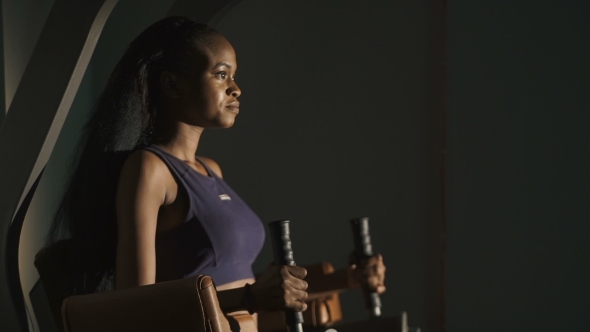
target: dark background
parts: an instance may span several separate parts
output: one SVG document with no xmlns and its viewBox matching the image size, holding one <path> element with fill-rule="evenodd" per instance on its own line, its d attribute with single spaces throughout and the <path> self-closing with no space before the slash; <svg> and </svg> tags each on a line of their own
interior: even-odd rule
<svg viewBox="0 0 590 332">
<path fill-rule="evenodd" d="M 299 1 L 290 3 L 266 0 L 244 0 L 215 25 L 238 50 L 238 82 L 243 91 L 241 112 L 234 128 L 205 132 L 199 153 L 216 159 L 222 167 L 225 178 L 265 222 L 290 218 L 296 263 L 303 265 L 325 259 L 342 268 L 353 245 L 348 220 L 358 216 L 370 216 L 373 246 L 386 257 L 388 291 L 383 297 L 384 313 L 389 316 L 406 309 L 411 325 L 430 331 L 498 331 L 590 331 L 589 240 L 590 199 L 589 152 L 590 37 L 589 6 L 585 1 L 362 1 Z M 34 200 L 23 230 L 20 266 L 26 294 L 38 278 L 30 257 L 39 249 L 84 118 L 126 45 L 144 28 L 165 15 L 173 1 L 120 1 L 108 22 Z M 28 45 L 32 46 L 52 1 L 2 1 L 6 102 L 10 102 L 14 85 L 18 83 L 18 69 L 26 65 Z M 342 296 L 346 321 L 366 318 L 360 293 L 351 291 Z M 269 240 L 254 267 L 261 271 L 272 258 Z"/>
</svg>

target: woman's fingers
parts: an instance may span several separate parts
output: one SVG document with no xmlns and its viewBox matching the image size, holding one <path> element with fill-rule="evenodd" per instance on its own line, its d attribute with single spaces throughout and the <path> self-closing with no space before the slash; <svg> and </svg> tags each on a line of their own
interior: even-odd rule
<svg viewBox="0 0 590 332">
<path fill-rule="evenodd" d="M 306 281 L 301 279 L 307 274 L 307 271 L 303 268 L 295 266 L 284 266 L 289 273 L 283 274 L 285 278 L 283 282 L 284 298 L 286 308 L 297 311 L 305 311 L 308 305 L 304 303 L 308 296 L 306 291 L 308 284 Z"/>
<path fill-rule="evenodd" d="M 284 285 L 285 285 L 285 294 L 286 298 L 287 296 L 296 300 L 300 301 L 304 301 L 308 298 L 308 294 L 306 291 L 306 286 L 302 289 L 301 284 L 297 283 L 296 287 L 292 281 L 286 281 Z"/>
<path fill-rule="evenodd" d="M 305 302 L 293 299 L 294 298 L 273 298 L 269 303 L 269 307 L 273 308 L 273 310 L 278 311 L 288 310 L 299 311 L 304 311 L 307 309 L 307 305 Z"/>
<path fill-rule="evenodd" d="M 289 282 L 292 287 L 302 290 L 306 290 L 309 284 L 303 279 L 307 273 L 306 269 L 301 267 L 295 266 L 283 266 L 281 273 L 282 277 L 285 282 Z"/>
<path fill-rule="evenodd" d="M 369 289 L 369 290 L 374 291 L 380 294 L 384 293 L 386 288 L 385 289 L 384 281 L 381 277 L 377 276 L 372 276 L 367 279 L 367 285 Z"/>
<path fill-rule="evenodd" d="M 295 311 L 301 312 L 306 310 L 307 309 L 307 305 L 305 302 L 299 301 L 295 301 L 292 306 L 289 306 L 289 308 Z"/>
<path fill-rule="evenodd" d="M 262 310 L 288 310 L 302 311 L 306 310 L 307 306 L 304 302 L 308 296 L 307 290 L 308 284 L 303 278 L 307 275 L 306 269 L 298 266 L 270 266 L 252 286 L 252 291 L 255 292 L 255 296 L 258 307 Z"/>
<path fill-rule="evenodd" d="M 380 294 L 386 291 L 385 285 L 384 287 L 386 267 L 384 264 L 382 254 L 377 254 L 361 260 L 358 265 L 353 265 L 350 267 L 356 270 L 355 276 L 357 280 L 361 285 L 365 285 L 370 291 L 374 291 Z"/>
<path fill-rule="evenodd" d="M 307 271 L 305 268 L 298 266 L 283 266 L 283 270 L 282 271 L 283 273 L 287 273 L 294 277 L 299 279 L 303 279 L 307 275 Z M 286 274 L 285 277 L 287 277 Z"/>
</svg>

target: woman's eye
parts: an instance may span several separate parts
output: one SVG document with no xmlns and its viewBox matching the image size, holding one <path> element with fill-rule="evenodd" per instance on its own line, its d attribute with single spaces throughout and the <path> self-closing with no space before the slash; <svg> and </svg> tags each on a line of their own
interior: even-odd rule
<svg viewBox="0 0 590 332">
<path fill-rule="evenodd" d="M 224 81 L 227 77 L 227 73 L 225 72 L 219 72 L 215 74 L 217 75 L 216 76 L 221 79 L 224 79 Z"/>
<path fill-rule="evenodd" d="M 230 78 L 234 81 L 235 81 L 237 77 L 236 75 L 235 75 Z"/>
</svg>

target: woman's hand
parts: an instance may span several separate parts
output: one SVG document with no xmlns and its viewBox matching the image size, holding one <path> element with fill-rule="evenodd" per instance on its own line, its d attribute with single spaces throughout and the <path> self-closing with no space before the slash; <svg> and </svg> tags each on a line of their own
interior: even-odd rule
<svg viewBox="0 0 590 332">
<path fill-rule="evenodd" d="M 307 299 L 308 295 L 306 291 L 308 286 L 307 282 L 303 280 L 307 273 L 305 268 L 297 266 L 281 266 L 271 265 L 264 271 L 250 287 L 250 303 L 252 311 L 279 311 L 287 309 L 297 311 L 305 311 L 307 307 L 304 301 Z"/>
<path fill-rule="evenodd" d="M 376 254 L 372 256 L 360 259 L 360 261 L 356 262 L 356 257 L 354 253 L 350 255 L 349 262 L 350 262 L 348 275 L 349 283 L 353 288 L 363 288 L 368 290 L 371 292 L 376 292 L 379 294 L 385 293 L 386 289 L 385 284 L 384 286 L 386 268 L 383 262 L 383 258 L 381 254 Z"/>
</svg>

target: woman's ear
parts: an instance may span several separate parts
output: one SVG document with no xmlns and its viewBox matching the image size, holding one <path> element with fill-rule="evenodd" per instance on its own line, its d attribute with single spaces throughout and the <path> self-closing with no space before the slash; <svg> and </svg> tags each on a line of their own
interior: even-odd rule
<svg viewBox="0 0 590 332">
<path fill-rule="evenodd" d="M 164 71 L 161 75 L 160 80 L 160 86 L 164 95 L 173 98 L 179 98 L 181 94 L 177 80 L 177 76 L 172 73 L 168 71 Z"/>
</svg>

